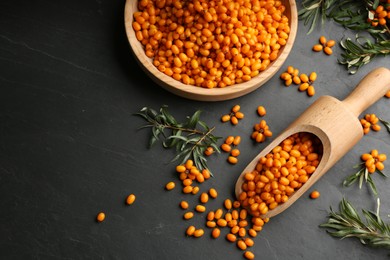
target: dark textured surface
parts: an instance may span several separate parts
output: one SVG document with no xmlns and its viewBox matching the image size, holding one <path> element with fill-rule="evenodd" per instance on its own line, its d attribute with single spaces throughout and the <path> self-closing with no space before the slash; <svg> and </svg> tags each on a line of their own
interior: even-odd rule
<svg viewBox="0 0 390 260">
<path fill-rule="evenodd" d="M 308 73 L 315 70 L 319 75 L 316 84 L 317 95 L 311 99 L 294 87 L 284 88 L 277 75 L 260 89 L 246 96 L 230 101 L 210 103 L 191 101 L 170 94 L 149 80 L 131 56 L 123 25 L 124 2 L 100 0 L 92 1 L 35 1 L 5 0 L 0 3 L 0 259 L 242 259 L 242 252 L 223 238 L 227 231 L 223 229 L 221 239 L 211 240 L 208 228 L 203 239 L 186 238 L 184 232 L 189 223 L 204 227 L 205 216 L 197 213 L 195 218 L 186 222 L 182 220 L 183 211 L 177 205 L 184 198 L 194 205 L 198 197 L 182 195 L 179 187 L 169 193 L 164 190 L 165 183 L 174 179 L 178 183 L 174 170 L 175 165 L 168 163 L 174 154 L 158 146 L 147 150 L 149 132 L 136 129 L 145 122 L 132 115 L 145 105 L 157 109 L 165 103 L 176 117 L 181 119 L 199 109 L 203 110 L 202 117 L 209 125 L 216 125 L 216 135 L 225 137 L 229 134 L 242 136 L 241 151 L 238 165 L 232 166 L 226 162 L 226 153 L 210 158 L 209 164 L 216 177 L 200 186 L 203 192 L 214 186 L 219 191 L 219 198 L 208 203 L 208 210 L 222 206 L 222 199 L 233 196 L 234 183 L 241 170 L 267 144 L 253 144 L 249 137 L 253 124 L 259 120 L 255 112 L 258 105 L 263 104 L 268 110 L 266 120 L 275 134 L 279 133 L 319 96 L 328 94 L 343 100 L 366 73 L 375 67 L 390 65 L 389 59 L 378 59 L 351 77 L 335 60 L 341 49 L 334 47 L 335 55 L 328 57 L 310 50 L 321 34 L 337 40 L 351 33 L 332 23 L 308 36 L 302 22 L 292 52 L 282 69 L 291 64 Z M 341 186 L 342 179 L 354 172 L 353 166 L 358 163 L 360 155 L 374 148 L 390 155 L 390 139 L 388 133 L 383 130 L 378 133 L 370 133 L 344 157 L 313 187 L 321 191 L 321 197 L 314 201 L 305 196 L 281 215 L 273 218 L 255 240 L 254 251 L 258 259 L 386 259 L 388 251 L 367 248 L 354 239 L 337 240 L 329 236 L 317 226 L 325 221 L 330 205 L 335 209 L 343 196 L 360 208 L 376 209 L 376 199 L 364 185 L 360 191 L 356 186 L 345 188 Z M 387 223 L 390 212 L 388 180 L 374 174 L 381 200 L 381 215 Z M 235 104 L 240 104 L 246 116 L 236 127 L 220 123 L 219 118 Z M 366 111 L 390 120 L 389 109 L 390 101 L 383 98 Z M 138 196 L 133 206 L 126 206 L 124 200 L 131 192 Z M 105 223 L 96 223 L 95 218 L 98 211 L 104 211 L 107 216 Z"/>
</svg>

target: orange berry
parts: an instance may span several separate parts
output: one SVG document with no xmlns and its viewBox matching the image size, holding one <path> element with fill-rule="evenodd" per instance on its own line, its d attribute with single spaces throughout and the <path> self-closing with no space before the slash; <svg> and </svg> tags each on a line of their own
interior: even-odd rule
<svg viewBox="0 0 390 260">
<path fill-rule="evenodd" d="M 257 111 L 258 115 L 261 116 L 265 116 L 266 114 L 266 110 L 264 106 L 258 106 Z"/>
<path fill-rule="evenodd" d="M 231 118 L 230 115 L 224 115 L 221 117 L 221 121 L 223 122 L 227 122 L 230 121 Z"/>
<path fill-rule="evenodd" d="M 323 45 L 319 44 L 317 44 L 312 47 L 313 51 L 318 52 L 322 51 L 323 49 Z"/>
<path fill-rule="evenodd" d="M 165 187 L 167 190 L 171 190 L 175 188 L 175 183 L 173 182 L 168 182 Z"/>
<path fill-rule="evenodd" d="M 99 213 L 98 214 L 96 218 L 98 222 L 103 222 L 105 219 L 105 213 L 101 212 Z"/>
<path fill-rule="evenodd" d="M 136 198 L 137 197 L 133 194 L 130 194 L 126 199 L 126 204 L 129 205 L 133 204 Z"/>
<path fill-rule="evenodd" d="M 331 48 L 329 47 L 325 47 L 324 49 L 324 53 L 328 55 L 332 55 L 333 52 Z"/>
<path fill-rule="evenodd" d="M 315 190 L 311 192 L 310 197 L 310 198 L 315 199 L 317 199 L 320 195 L 320 193 L 316 190 Z"/>
</svg>

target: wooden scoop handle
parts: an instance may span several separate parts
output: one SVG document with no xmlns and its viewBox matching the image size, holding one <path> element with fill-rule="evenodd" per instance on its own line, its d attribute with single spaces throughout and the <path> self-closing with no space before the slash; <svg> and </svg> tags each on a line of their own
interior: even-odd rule
<svg viewBox="0 0 390 260">
<path fill-rule="evenodd" d="M 343 100 L 343 102 L 353 114 L 357 117 L 364 111 L 374 103 L 385 95 L 390 89 L 390 70 L 381 66 L 380 68 L 375 69 L 365 76 L 356 87 L 352 93 L 348 97 Z"/>
</svg>

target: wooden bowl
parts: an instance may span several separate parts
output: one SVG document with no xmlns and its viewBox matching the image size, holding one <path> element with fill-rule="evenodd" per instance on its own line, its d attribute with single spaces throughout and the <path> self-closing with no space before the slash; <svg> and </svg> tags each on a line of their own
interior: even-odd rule
<svg viewBox="0 0 390 260">
<path fill-rule="evenodd" d="M 142 45 L 137 39 L 132 25 L 134 12 L 138 11 L 137 4 L 139 0 L 127 0 L 125 6 L 125 27 L 127 35 L 132 51 L 141 67 L 152 80 L 167 90 L 180 96 L 190 99 L 202 101 L 218 101 L 227 100 L 239 97 L 249 93 L 255 90 L 267 82 L 280 68 L 283 64 L 291 50 L 295 39 L 298 25 L 297 9 L 295 0 L 281 0 L 286 7 L 285 15 L 289 18 L 290 32 L 286 45 L 281 48 L 277 59 L 270 64 L 267 69 L 261 72 L 257 76 L 246 82 L 225 87 L 226 88 L 215 88 L 211 89 L 190 85 L 186 85 L 159 71 L 152 63 L 152 59 L 146 56 Z"/>
</svg>

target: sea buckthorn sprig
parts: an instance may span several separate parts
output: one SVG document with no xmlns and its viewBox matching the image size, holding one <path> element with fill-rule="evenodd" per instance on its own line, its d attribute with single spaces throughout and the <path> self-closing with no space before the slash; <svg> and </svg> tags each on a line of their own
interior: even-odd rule
<svg viewBox="0 0 390 260">
<path fill-rule="evenodd" d="M 316 72 L 312 72 L 309 76 L 303 73 L 299 76 L 301 82 L 299 87 L 299 91 L 306 91 L 308 96 L 314 96 L 315 94 L 315 89 L 313 85 L 315 80 L 317 79 L 317 74 Z"/>
<path fill-rule="evenodd" d="M 141 128 L 150 128 L 152 133 L 149 142 L 149 147 L 151 147 L 160 140 L 164 148 L 176 150 L 176 155 L 172 160 L 172 162 L 179 161 L 180 164 L 184 164 L 188 158 L 192 159 L 194 164 L 199 171 L 206 169 L 212 174 L 207 165 L 207 161 L 206 157 L 215 152 L 220 152 L 219 148 L 217 144 L 220 138 L 213 135 L 214 127 L 210 127 L 204 122 L 200 120 L 201 111 L 199 110 L 195 111 L 191 116 L 187 116 L 185 122 L 178 122 L 168 110 L 168 106 L 162 106 L 159 111 L 155 111 L 154 109 L 147 107 L 142 108 L 136 115 L 141 117 L 148 122 Z"/>
<path fill-rule="evenodd" d="M 378 25 L 386 27 L 387 24 L 390 23 L 390 1 L 380 1 L 383 3 L 378 5 L 375 10 L 370 10 L 369 12 L 369 16 L 367 20 L 372 26 L 377 27 Z"/>
<path fill-rule="evenodd" d="M 312 49 L 314 50 L 312 51 L 318 52 L 322 51 L 326 54 L 328 55 L 332 55 L 333 51 L 332 52 L 332 47 L 335 46 L 336 42 L 333 40 L 327 40 L 325 36 L 321 36 L 319 39 L 319 44 L 315 44 Z"/>
<path fill-rule="evenodd" d="M 360 190 L 364 181 L 369 186 L 375 195 L 377 195 L 377 191 L 376 186 L 370 174 L 377 172 L 385 178 L 386 176 L 382 171 L 385 167 L 383 163 L 387 158 L 386 154 L 379 154 L 378 150 L 373 149 L 370 153 L 366 153 L 361 156 L 362 163 L 353 168 L 358 168 L 358 172 L 347 177 L 343 182 L 343 186 L 350 186 L 359 180 L 359 188 Z"/>
<path fill-rule="evenodd" d="M 310 177 L 315 171 L 321 159 L 322 153 L 322 145 L 319 139 L 314 135 L 307 133 L 298 133 L 287 138 L 266 155 L 260 158 L 256 166 L 252 171 L 245 173 L 242 187 L 242 191 L 239 195 L 238 200 L 255 218 L 265 214 L 279 205 L 287 201 L 292 194 L 308 181 Z"/>
<path fill-rule="evenodd" d="M 244 113 L 243 113 L 239 110 L 241 109 L 240 105 L 234 105 L 231 109 L 230 113 L 222 116 L 221 119 L 222 122 L 226 122 L 230 121 L 233 125 L 237 125 L 239 120 L 243 119 L 244 117 Z"/>
<path fill-rule="evenodd" d="M 370 131 L 371 128 L 374 131 L 380 131 L 381 128 L 379 124 L 378 125 L 379 119 L 375 114 L 367 114 L 363 117 L 365 118 L 360 119 L 360 122 L 363 128 L 363 132 L 364 134 L 368 134 Z"/>
<path fill-rule="evenodd" d="M 327 229 L 328 234 L 339 239 L 348 238 L 353 238 L 359 240 L 365 247 L 368 246 L 374 248 L 389 248 L 390 242 L 390 237 L 389 233 L 390 227 L 390 223 L 386 223 L 387 220 L 380 217 L 380 199 L 377 197 L 377 207 L 375 212 L 368 209 L 361 209 L 362 214 L 349 202 L 343 198 L 339 204 L 339 212 L 334 211 L 331 207 L 328 216 L 328 221 L 319 226 Z"/>
<path fill-rule="evenodd" d="M 299 86 L 298 90 L 302 92 L 305 90 L 309 97 L 310 96 L 314 96 L 315 94 L 315 88 L 313 85 L 317 78 L 317 73 L 315 72 L 311 72 L 309 76 L 305 73 L 299 74 L 299 70 L 298 69 L 293 67 L 294 66 L 288 66 L 286 71 L 281 74 L 280 78 L 285 81 L 285 86 L 287 87 L 294 83 L 295 85 L 299 85 Z"/>
<path fill-rule="evenodd" d="M 251 138 L 257 142 L 257 143 L 261 143 L 265 141 L 267 137 L 272 137 L 273 134 L 268 125 L 266 121 L 266 120 L 263 119 L 258 123 L 254 125 L 252 135 L 251 133 Z"/>
<path fill-rule="evenodd" d="M 285 14 L 286 8 L 281 1 L 270 2 L 263 0 L 253 2 L 227 1 L 218 1 L 214 0 L 206 1 L 163 0 L 159 1 L 141 0 L 138 4 L 138 12 L 133 13 L 134 20 L 132 25 L 137 39 L 144 47 L 146 56 L 152 59 L 157 69 L 169 76 L 183 83 L 206 88 L 224 87 L 238 83 L 248 81 L 266 69 L 272 61 L 276 60 L 280 50 L 287 42 L 290 31 L 289 20 Z"/>
<path fill-rule="evenodd" d="M 210 172 L 206 169 L 200 170 L 195 166 L 193 161 L 190 159 L 183 164 L 176 166 L 176 171 L 179 175 L 179 179 L 181 180 L 183 186 L 182 191 L 183 193 L 188 194 L 195 194 L 199 191 L 199 187 L 195 185 L 196 181 L 198 183 L 202 183 L 206 180 L 208 180 L 211 176 Z"/>
<path fill-rule="evenodd" d="M 286 71 L 285 72 L 281 74 L 280 78 L 285 81 L 285 86 L 287 87 L 291 85 L 292 83 L 299 84 L 300 84 L 299 74 L 299 70 L 298 69 L 293 67 L 294 66 L 288 66 Z"/>
<path fill-rule="evenodd" d="M 225 141 L 221 146 L 221 150 L 227 153 L 231 153 L 230 154 L 227 160 L 231 164 L 237 164 L 238 162 L 238 158 L 237 158 L 240 154 L 240 150 L 236 147 L 240 144 L 241 140 L 241 136 L 228 136 L 225 140 Z"/>
</svg>

